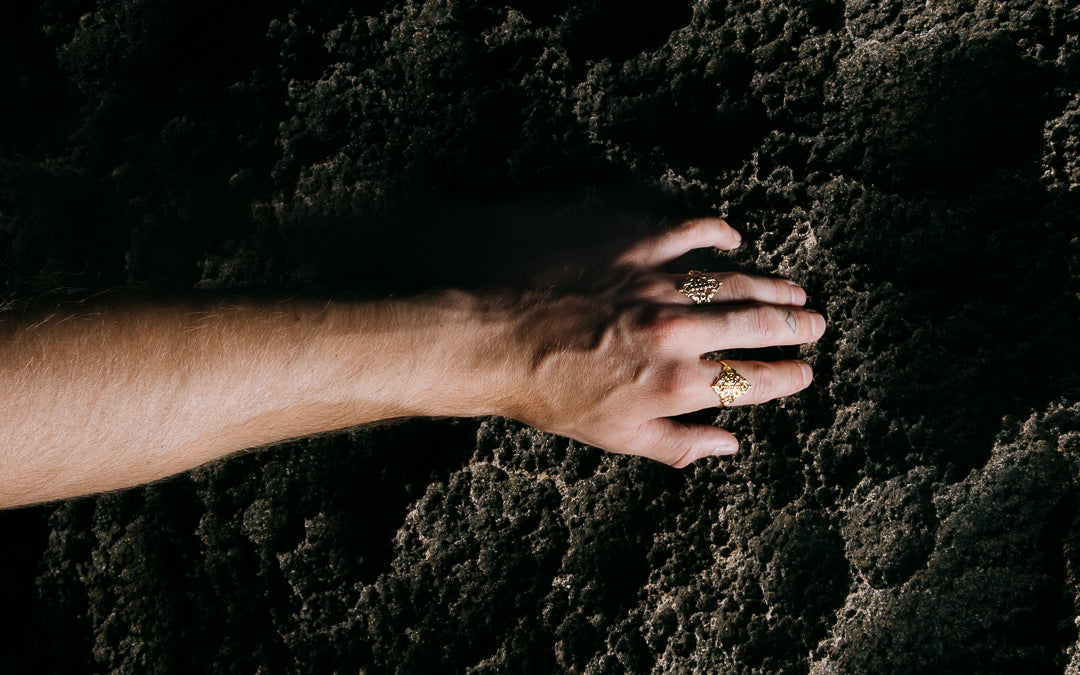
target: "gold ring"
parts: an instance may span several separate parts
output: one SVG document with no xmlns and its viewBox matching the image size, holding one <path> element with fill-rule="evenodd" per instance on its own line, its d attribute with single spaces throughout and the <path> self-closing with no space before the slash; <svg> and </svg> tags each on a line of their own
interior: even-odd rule
<svg viewBox="0 0 1080 675">
<path fill-rule="evenodd" d="M 718 407 L 727 407 L 751 388 L 750 382 L 724 361 L 719 361 L 723 369 L 710 386 L 718 396 L 720 400 Z"/>
<path fill-rule="evenodd" d="M 714 296 L 718 289 L 722 286 L 722 282 L 707 276 L 700 272 L 691 270 L 688 275 L 688 279 L 679 289 L 681 293 L 697 304 L 707 303 Z"/>
</svg>

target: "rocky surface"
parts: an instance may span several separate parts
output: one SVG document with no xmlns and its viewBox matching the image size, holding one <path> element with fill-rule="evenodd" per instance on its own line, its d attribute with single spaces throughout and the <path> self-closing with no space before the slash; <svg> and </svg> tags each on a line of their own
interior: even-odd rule
<svg viewBox="0 0 1080 675">
<path fill-rule="evenodd" d="M 705 263 L 783 275 L 802 282 L 831 323 L 824 340 L 800 353 L 816 367 L 816 384 L 797 398 L 705 416 L 744 439 L 740 455 L 676 471 L 636 458 L 613 456 L 500 419 L 410 423 L 300 442 L 221 462 L 151 487 L 0 515 L 5 541 L 2 600 L 20 626 L 5 631 L 4 672 L 728 672 L 733 673 L 1080 672 L 1080 473 L 1080 233 L 1080 8 L 1059 0 L 711 1 L 660 4 L 648 15 L 608 0 L 538 2 L 277 0 L 246 7 L 195 0 L 45 0 L 0 8 L 0 237 L 4 284 L 13 300 L 60 288 L 130 284 L 265 292 L 310 288 L 396 292 L 438 284 L 480 284 L 538 250 L 652 229 L 683 213 L 720 213 L 748 236 L 737 254 Z"/>
</svg>

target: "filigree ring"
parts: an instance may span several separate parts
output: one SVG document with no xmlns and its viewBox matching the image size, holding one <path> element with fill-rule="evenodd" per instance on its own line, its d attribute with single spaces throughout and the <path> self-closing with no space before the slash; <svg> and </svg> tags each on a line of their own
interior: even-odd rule
<svg viewBox="0 0 1080 675">
<path fill-rule="evenodd" d="M 721 361 L 722 370 L 710 386 L 718 396 L 720 400 L 718 407 L 727 407 L 751 388 L 750 382 L 725 362 Z"/>
<path fill-rule="evenodd" d="M 688 274 L 687 281 L 679 288 L 680 292 L 696 304 L 703 304 L 709 302 L 723 283 L 700 272 L 691 270 Z"/>
</svg>

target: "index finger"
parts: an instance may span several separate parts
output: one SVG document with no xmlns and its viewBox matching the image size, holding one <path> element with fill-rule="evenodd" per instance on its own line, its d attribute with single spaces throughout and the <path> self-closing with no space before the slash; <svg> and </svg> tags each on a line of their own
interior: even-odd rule
<svg viewBox="0 0 1080 675">
<path fill-rule="evenodd" d="M 695 249 L 711 247 L 726 250 L 737 248 L 741 242 L 741 235 L 722 219 L 709 217 L 687 220 L 664 233 L 646 238 L 632 245 L 617 258 L 618 263 L 634 266 L 660 267 Z"/>
</svg>

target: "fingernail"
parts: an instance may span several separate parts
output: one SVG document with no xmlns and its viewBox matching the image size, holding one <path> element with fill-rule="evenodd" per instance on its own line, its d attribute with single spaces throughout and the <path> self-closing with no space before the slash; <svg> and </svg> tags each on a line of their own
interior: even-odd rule
<svg viewBox="0 0 1080 675">
<path fill-rule="evenodd" d="M 805 304 L 807 299 L 807 295 L 804 289 L 797 285 L 792 284 L 791 288 L 792 296 L 792 302 L 794 305 L 801 306 Z"/>
<path fill-rule="evenodd" d="M 716 448 L 712 452 L 712 456 L 728 456 L 736 453 L 738 449 L 738 441 L 733 439 L 732 439 L 730 443 Z"/>
<path fill-rule="evenodd" d="M 801 363 L 802 377 L 803 386 L 805 387 L 810 385 L 813 380 L 813 372 L 810 366 L 805 363 Z"/>
<path fill-rule="evenodd" d="M 816 312 L 810 312 L 811 316 L 812 332 L 815 337 L 819 337 L 824 333 L 825 327 L 825 321 L 822 315 Z"/>
<path fill-rule="evenodd" d="M 742 235 L 737 231 L 733 230 L 733 236 L 735 243 L 733 248 L 737 248 L 741 244 L 742 240 Z"/>
</svg>

